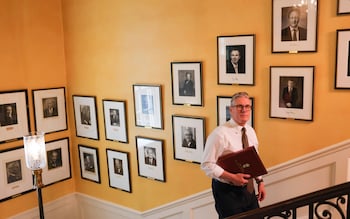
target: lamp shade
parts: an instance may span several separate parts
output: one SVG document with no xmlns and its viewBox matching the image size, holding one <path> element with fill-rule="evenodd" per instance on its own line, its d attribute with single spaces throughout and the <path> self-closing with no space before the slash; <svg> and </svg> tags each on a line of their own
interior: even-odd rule
<svg viewBox="0 0 350 219">
<path fill-rule="evenodd" d="M 36 170 L 41 169 L 45 167 L 47 162 L 46 159 L 46 152 L 45 143 L 44 132 L 33 132 L 23 137 L 24 144 L 24 148 L 27 168 L 31 169 L 32 170 Z"/>
</svg>

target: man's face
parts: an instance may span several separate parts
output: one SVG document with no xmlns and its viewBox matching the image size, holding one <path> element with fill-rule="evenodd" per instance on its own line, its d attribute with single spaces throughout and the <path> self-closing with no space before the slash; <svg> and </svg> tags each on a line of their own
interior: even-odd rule
<svg viewBox="0 0 350 219">
<path fill-rule="evenodd" d="M 298 25 L 300 17 L 299 13 L 296 11 L 292 11 L 290 14 L 288 19 L 289 19 L 290 26 L 294 28 L 296 28 Z"/>
<path fill-rule="evenodd" d="M 293 81 L 288 81 L 288 87 L 293 88 L 294 84 Z"/>
<path fill-rule="evenodd" d="M 246 108 L 240 109 L 237 107 L 230 106 L 230 114 L 232 119 L 238 124 L 242 126 L 244 126 L 249 119 L 250 117 L 251 110 Z M 251 104 L 249 98 L 244 97 L 240 97 L 235 100 L 235 104 L 233 105 L 237 106 L 239 105 L 246 106 Z"/>
<path fill-rule="evenodd" d="M 12 107 L 11 106 L 7 106 L 6 109 L 6 114 L 8 115 L 12 114 Z"/>
<path fill-rule="evenodd" d="M 192 139 L 192 133 L 191 133 L 188 131 L 187 130 L 184 134 L 186 142 L 187 141 L 191 141 Z"/>
<path fill-rule="evenodd" d="M 240 58 L 240 54 L 238 50 L 235 50 L 231 51 L 230 57 L 232 62 L 234 63 L 238 63 L 238 62 Z"/>
</svg>

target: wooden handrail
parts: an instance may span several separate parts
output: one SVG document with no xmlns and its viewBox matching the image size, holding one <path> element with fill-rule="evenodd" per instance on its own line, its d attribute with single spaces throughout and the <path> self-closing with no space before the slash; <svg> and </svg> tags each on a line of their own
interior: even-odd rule
<svg viewBox="0 0 350 219">
<path fill-rule="evenodd" d="M 261 218 L 266 219 L 275 218 L 273 219 L 282 218 L 286 219 L 291 218 L 295 219 L 307 215 L 297 215 L 297 209 L 303 207 L 308 207 L 308 211 L 309 219 L 317 218 L 321 219 L 330 218 L 335 218 L 350 219 L 350 205 L 349 201 L 350 193 L 350 181 L 345 183 L 341 184 L 314 192 L 303 195 L 284 201 L 243 213 L 226 218 L 227 219 L 259 219 Z"/>
</svg>

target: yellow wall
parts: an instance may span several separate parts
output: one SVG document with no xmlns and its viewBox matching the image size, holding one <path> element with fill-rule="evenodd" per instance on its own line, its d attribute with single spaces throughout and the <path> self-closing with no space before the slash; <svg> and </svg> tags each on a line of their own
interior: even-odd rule
<svg viewBox="0 0 350 219">
<path fill-rule="evenodd" d="M 318 27 L 318 45 L 316 53 L 284 54 L 271 54 L 271 0 L 222 0 L 218 1 L 202 0 L 158 0 L 144 1 L 100 0 L 63 0 L 61 5 L 59 0 L 51 1 L 5 0 L 1 8 L 2 35 L 0 41 L 9 54 L 0 54 L 3 63 L 1 75 L 10 72 L 13 83 L 0 84 L 1 90 L 24 88 L 28 89 L 66 85 L 68 89 L 67 96 L 70 132 L 58 133 L 50 137 L 54 138 L 68 134 L 71 138 L 73 179 L 46 188 L 43 194 L 47 201 L 73 191 L 84 193 L 141 211 L 149 209 L 210 188 L 210 181 L 199 169 L 199 165 L 173 159 L 172 132 L 171 115 L 176 114 L 205 117 L 207 134 L 216 127 L 216 95 L 232 95 L 235 91 L 246 90 L 255 98 L 254 125 L 260 140 L 260 152 L 265 164 L 269 167 L 350 138 L 346 129 L 350 119 L 348 103 L 349 90 L 334 90 L 334 75 L 336 30 L 349 27 L 350 16 L 336 16 L 336 1 L 319 0 Z M 269 118 L 269 66 L 315 66 L 314 101 L 314 120 L 310 122 Z M 217 85 L 217 53 L 216 37 L 220 35 L 240 35 L 243 34 L 256 34 L 256 57 L 255 86 Z M 170 65 L 171 61 L 201 61 L 203 66 L 204 107 L 174 106 L 172 101 Z M 163 100 L 164 130 L 154 130 L 135 127 L 132 84 L 162 84 Z M 135 140 L 136 135 L 164 139 L 166 183 L 158 182 L 138 176 Z M 97 141 L 75 137 L 75 131 L 72 101 L 72 94 L 97 96 L 97 100 L 100 140 Z M 129 144 L 105 141 L 102 105 L 103 98 L 126 100 Z M 105 148 L 110 148 L 130 152 L 130 159 L 132 194 L 109 188 Z M 78 151 L 77 144 L 99 147 L 101 175 L 101 185 L 80 178 Z M 36 198 L 33 193 L 0 204 L 0 213 L 5 206 L 13 206 L 7 216 L 36 205 L 22 204 Z M 11 147 L 12 144 L 0 145 L 1 149 Z M 22 209 L 15 209 L 14 205 L 20 205 Z"/>
</svg>

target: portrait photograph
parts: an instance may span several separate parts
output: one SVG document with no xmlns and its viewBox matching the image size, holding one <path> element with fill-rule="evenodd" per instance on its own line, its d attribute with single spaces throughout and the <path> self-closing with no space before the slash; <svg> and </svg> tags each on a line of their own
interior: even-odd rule
<svg viewBox="0 0 350 219">
<path fill-rule="evenodd" d="M 350 14 L 350 1 L 348 0 L 337 0 L 337 14 L 340 15 L 346 15 Z"/>
<path fill-rule="evenodd" d="M 174 159 L 179 160 L 196 163 L 200 163 L 202 154 L 204 150 L 205 140 L 205 119 L 202 117 L 194 117 L 188 116 L 174 115 L 172 116 L 173 130 L 173 139 L 174 155 Z"/>
<path fill-rule="evenodd" d="M 108 148 L 106 150 L 107 160 L 108 170 L 109 186 L 112 188 L 131 193 L 131 181 L 129 163 L 129 154 L 130 153 L 121 151 Z"/>
<path fill-rule="evenodd" d="M 171 62 L 171 68 L 172 90 L 173 105 L 186 105 L 201 106 L 203 105 L 202 90 L 202 69 L 201 62 Z"/>
<path fill-rule="evenodd" d="M 28 99 L 27 90 L 15 90 L 11 91 L 6 91 L 0 92 L 0 143 L 4 143 L 8 141 L 18 140 L 22 139 L 24 135 L 25 135 L 29 132 L 30 122 L 28 115 L 29 115 Z"/>
<path fill-rule="evenodd" d="M 163 147 L 163 141 L 158 139 L 149 138 L 138 136 L 136 136 L 137 157 L 138 163 L 138 170 L 139 176 L 154 180 L 165 182 L 164 164 Z"/>
<path fill-rule="evenodd" d="M 97 115 L 96 96 L 85 96 L 73 95 L 73 103 L 75 120 L 76 134 L 79 137 L 88 138 L 96 140 L 99 140 L 98 118 Z"/>
<path fill-rule="evenodd" d="M 218 126 L 221 125 L 230 120 L 231 116 L 230 113 L 230 109 L 232 96 L 217 96 L 217 124 Z M 249 120 L 248 120 L 247 124 L 253 127 L 254 127 L 254 98 L 252 97 L 250 97 L 251 106 L 252 106 Z"/>
<path fill-rule="evenodd" d="M 44 131 L 46 134 L 61 131 L 68 129 L 67 122 L 66 102 L 65 87 L 58 87 L 60 88 L 37 89 L 32 91 L 35 116 L 35 124 L 36 130 Z"/>
<path fill-rule="evenodd" d="M 313 105 L 314 73 L 314 66 L 270 66 L 270 118 L 282 118 L 284 119 L 289 118 L 297 120 L 302 120 L 313 121 Z"/>
<path fill-rule="evenodd" d="M 223 84 L 230 85 L 234 84 L 241 85 L 254 85 L 255 58 L 255 35 L 235 35 L 231 36 L 217 36 L 218 68 L 218 84 Z"/>
<path fill-rule="evenodd" d="M 0 168 L 0 173 L 1 177 L 0 184 L 1 187 L 0 192 L 0 201 L 5 201 L 17 197 L 21 195 L 29 192 L 34 191 L 33 186 L 33 180 L 31 170 L 26 167 L 26 164 L 23 145 L 22 147 L 18 147 L 0 151 L 0 161 L 1 159 Z"/>
<path fill-rule="evenodd" d="M 318 9 L 317 0 L 310 1 L 298 0 L 273 0 L 273 12 L 272 21 L 273 25 L 272 36 L 272 53 L 280 53 L 284 52 L 287 53 L 310 52 L 316 52 L 317 48 L 317 11 Z"/>
<path fill-rule="evenodd" d="M 69 137 L 58 139 L 57 140 L 49 141 L 45 143 L 47 158 L 47 164 L 43 171 L 43 182 L 45 186 L 51 185 L 71 178 L 71 169 L 70 156 L 69 143 L 69 139 Z"/>
<path fill-rule="evenodd" d="M 161 85 L 137 85 L 133 85 L 134 102 L 135 114 L 135 118 L 136 126 L 151 128 L 159 129 L 163 129 L 163 122 L 162 117 L 163 113 L 162 110 L 162 106 Z"/>
<path fill-rule="evenodd" d="M 117 141 L 123 143 L 128 143 L 127 127 L 127 123 L 126 118 L 127 120 L 126 111 L 126 101 L 104 99 L 102 102 L 103 102 L 103 108 L 104 116 L 106 140 Z"/>
<path fill-rule="evenodd" d="M 97 148 L 83 145 L 78 145 L 79 151 L 80 166 L 81 174 L 82 179 L 84 179 L 92 181 L 97 183 L 101 183 L 100 178 L 100 170 L 99 163 L 98 150 Z"/>
<path fill-rule="evenodd" d="M 336 53 L 336 58 L 335 77 L 335 88 L 338 89 L 349 89 L 350 87 L 350 29 L 341 29 L 337 31 Z"/>
</svg>

